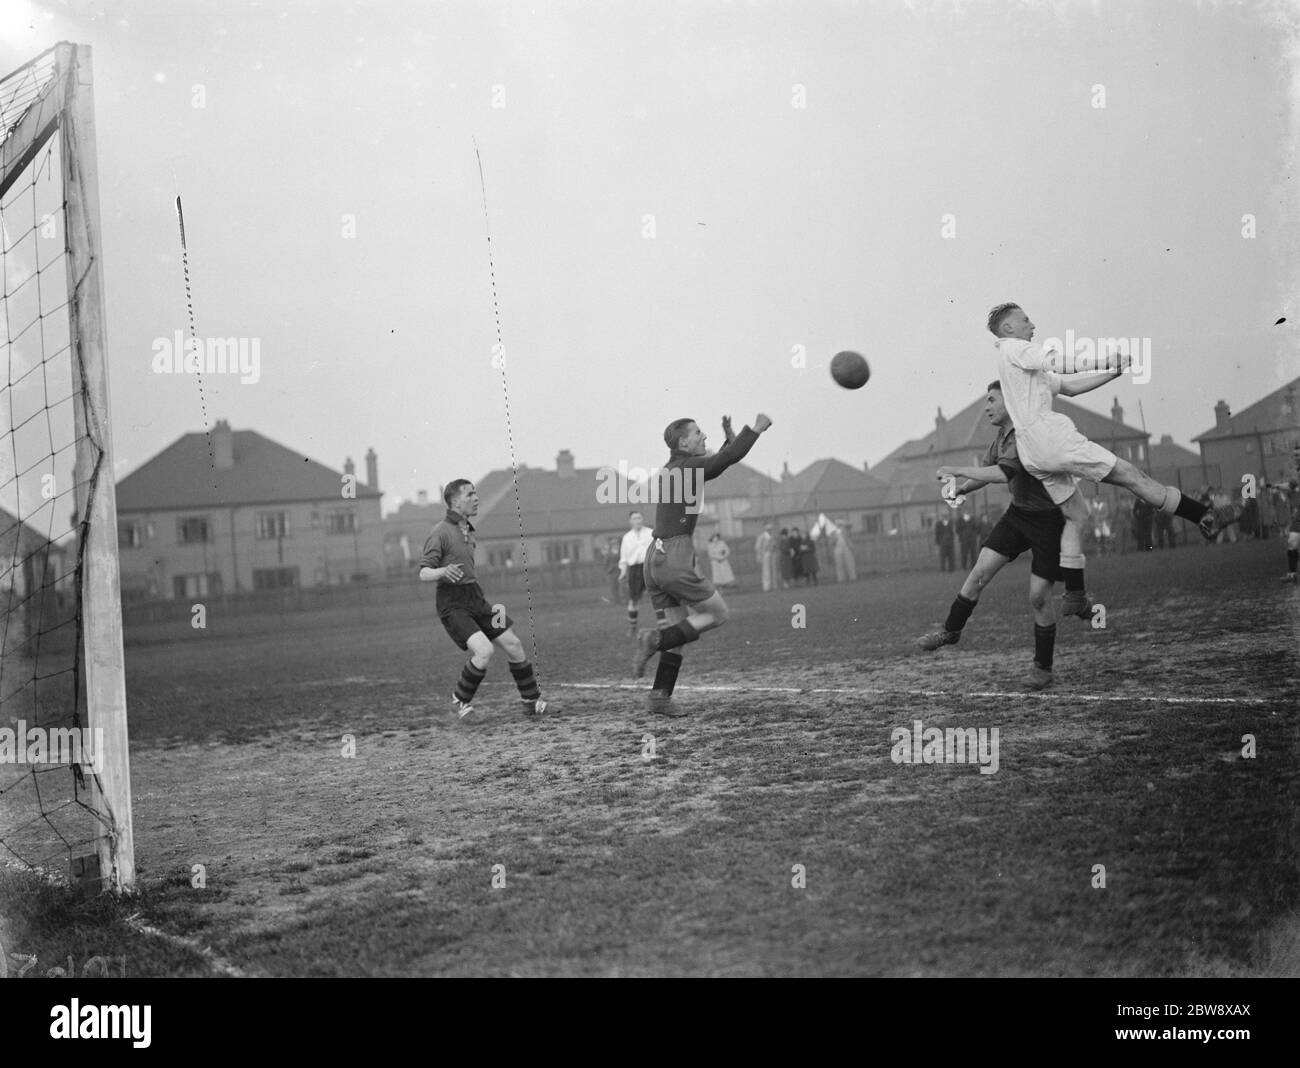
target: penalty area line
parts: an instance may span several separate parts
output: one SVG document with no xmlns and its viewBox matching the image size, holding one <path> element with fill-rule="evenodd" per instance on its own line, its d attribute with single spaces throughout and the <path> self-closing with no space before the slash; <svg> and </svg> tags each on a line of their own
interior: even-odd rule
<svg viewBox="0 0 1300 1068">
<path fill-rule="evenodd" d="M 991 690 L 969 691 L 933 689 L 804 687 L 716 685 L 686 685 L 677 687 L 674 692 L 757 694 L 833 695 L 892 698 L 903 697 L 950 698 L 1028 698 L 1054 702 L 1070 701 L 1103 703 L 1190 704 L 1260 706 L 1276 703 L 1264 698 L 1248 697 L 1207 697 L 1137 694 L 1132 695 L 1075 693 L 1064 691 L 1007 691 Z M 616 690 L 649 690 L 646 684 L 612 683 L 564 683 L 551 687 L 561 689 Z"/>
</svg>

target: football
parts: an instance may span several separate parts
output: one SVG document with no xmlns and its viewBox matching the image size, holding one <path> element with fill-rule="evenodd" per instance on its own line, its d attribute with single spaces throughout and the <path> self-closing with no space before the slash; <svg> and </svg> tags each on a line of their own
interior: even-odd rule
<svg viewBox="0 0 1300 1068">
<path fill-rule="evenodd" d="M 867 360 L 860 354 L 850 351 L 841 351 L 834 356 L 831 362 L 831 375 L 840 386 L 847 389 L 857 389 L 865 385 L 871 375 Z"/>
</svg>

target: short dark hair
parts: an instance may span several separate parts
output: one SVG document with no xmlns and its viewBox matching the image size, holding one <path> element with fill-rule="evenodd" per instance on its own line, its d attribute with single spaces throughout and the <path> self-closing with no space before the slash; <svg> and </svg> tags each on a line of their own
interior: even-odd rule
<svg viewBox="0 0 1300 1068">
<path fill-rule="evenodd" d="M 1014 310 L 1022 310 L 1018 304 L 1009 302 L 1000 304 L 994 307 L 988 315 L 987 326 L 990 332 L 1000 338 L 1000 328 L 1005 317 Z"/>
<path fill-rule="evenodd" d="M 457 497 L 464 486 L 470 486 L 474 484 L 468 479 L 456 479 L 449 483 L 445 488 L 443 495 L 444 502 L 448 508 L 452 508 L 452 503 Z"/>
<path fill-rule="evenodd" d="M 996 390 L 1000 392 L 1002 391 L 1002 386 L 1000 380 L 994 380 L 990 382 L 986 388 L 986 392 L 990 392 Z"/>
<path fill-rule="evenodd" d="M 628 513 L 628 519 L 635 515 L 645 515 L 638 509 L 634 509 Z"/>
<path fill-rule="evenodd" d="M 664 433 L 664 440 L 670 450 L 676 450 L 679 446 L 681 437 L 685 435 L 688 427 L 697 421 L 688 417 L 675 420 L 669 424 Z"/>
</svg>

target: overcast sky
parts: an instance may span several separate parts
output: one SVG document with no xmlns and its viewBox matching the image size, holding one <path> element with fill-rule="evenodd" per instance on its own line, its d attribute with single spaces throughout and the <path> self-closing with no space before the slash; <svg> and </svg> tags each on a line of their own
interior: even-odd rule
<svg viewBox="0 0 1300 1068">
<path fill-rule="evenodd" d="M 1033 4 L 755 3 L 369 3 L 208 0 L 0 1 L 0 67 L 8 71 L 61 39 L 92 44 L 115 452 L 120 477 L 187 432 L 222 417 L 335 467 L 377 449 L 386 504 L 511 462 L 550 467 L 563 447 L 583 466 L 663 463 L 662 428 L 676 416 L 694 416 L 720 445 L 720 415 L 775 420 L 749 461 L 774 475 L 826 456 L 871 463 L 973 400 L 996 371 L 984 315 L 995 302 L 1019 300 L 1046 336 L 1150 338 L 1152 379 L 1104 388 L 1083 401 L 1104 412 L 1117 395 L 1129 421 L 1184 443 L 1211 426 L 1217 398 L 1237 410 L 1300 373 L 1295 281 L 1300 213 L 1294 188 L 1296 21 L 1285 6 L 1155 2 Z M 258 339 L 260 380 L 153 374 L 154 341 L 189 327 L 173 198 L 184 200 L 197 335 Z M 850 393 L 832 384 L 826 366 L 838 349 L 861 350 L 874 371 L 866 388 Z M 475 143 L 482 152 L 496 281 L 495 310 Z M 510 436 L 501 373 L 493 364 L 497 308 L 505 344 Z"/>
</svg>

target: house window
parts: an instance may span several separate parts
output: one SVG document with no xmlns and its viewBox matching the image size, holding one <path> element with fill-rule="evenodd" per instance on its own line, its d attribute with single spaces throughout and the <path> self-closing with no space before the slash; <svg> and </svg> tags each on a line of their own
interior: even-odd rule
<svg viewBox="0 0 1300 1068">
<path fill-rule="evenodd" d="M 253 570 L 253 583 L 254 589 L 260 591 L 291 588 L 296 588 L 299 584 L 298 578 L 300 570 L 296 567 L 285 567 L 281 568 L 262 568 Z"/>
<path fill-rule="evenodd" d="M 877 514 L 863 514 L 861 518 L 862 522 L 862 528 L 865 533 L 874 535 L 880 533 L 880 516 Z"/>
<path fill-rule="evenodd" d="M 139 548 L 142 544 L 142 525 L 139 520 L 129 519 L 118 519 L 118 549 L 130 549 Z"/>
<path fill-rule="evenodd" d="M 173 592 L 175 599 L 186 600 L 197 597 L 218 596 L 223 592 L 220 572 L 181 574 L 173 576 Z"/>
<path fill-rule="evenodd" d="M 512 566 L 513 562 L 513 548 L 496 548 L 488 550 L 488 567 L 505 567 Z"/>
<path fill-rule="evenodd" d="M 325 533 L 330 534 L 347 534 L 357 532 L 358 528 L 355 511 L 351 509 L 342 509 L 328 512 L 325 517 Z"/>
<path fill-rule="evenodd" d="M 209 522 L 206 516 L 199 517 L 186 517 L 178 519 L 178 543 L 184 545 L 189 544 L 210 543 L 212 540 Z"/>
<path fill-rule="evenodd" d="M 288 512 L 258 512 L 255 518 L 256 536 L 257 540 L 268 540 L 289 537 L 289 527 Z"/>
<path fill-rule="evenodd" d="M 545 562 L 550 563 L 569 563 L 579 559 L 581 542 L 576 541 L 556 541 L 544 543 L 543 550 Z"/>
</svg>

